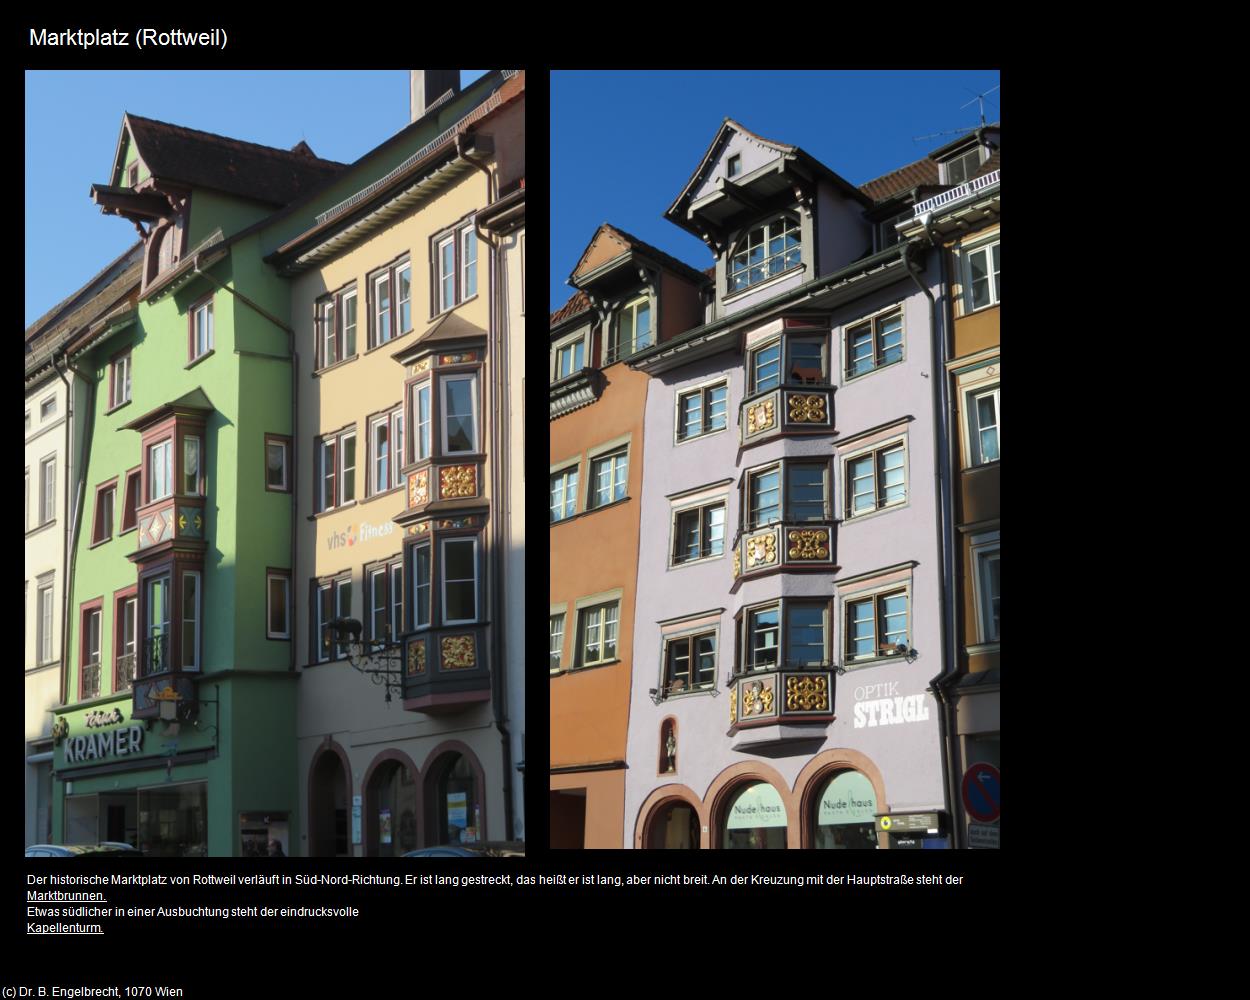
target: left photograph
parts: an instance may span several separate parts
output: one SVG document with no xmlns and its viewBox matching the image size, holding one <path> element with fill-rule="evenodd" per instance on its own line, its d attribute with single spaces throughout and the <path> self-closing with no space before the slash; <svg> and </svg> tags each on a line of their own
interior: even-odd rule
<svg viewBox="0 0 1250 1000">
<path fill-rule="evenodd" d="M 367 72 L 30 72 L 26 74 L 26 222 L 24 654 L 26 856 L 137 854 L 157 857 L 304 857 L 505 856 L 525 853 L 523 282 L 525 245 L 525 71 L 414 70 Z"/>
</svg>

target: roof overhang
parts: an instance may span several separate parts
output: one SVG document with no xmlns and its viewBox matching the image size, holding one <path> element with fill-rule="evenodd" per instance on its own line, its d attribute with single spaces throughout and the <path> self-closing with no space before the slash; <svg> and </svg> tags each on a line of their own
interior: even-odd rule
<svg viewBox="0 0 1250 1000">
<path fill-rule="evenodd" d="M 476 219 L 478 227 L 487 232 L 498 234 L 507 234 L 525 223 L 525 188 L 523 186 L 499 199 L 477 214 Z"/>
<path fill-rule="evenodd" d="M 453 311 L 440 317 L 415 341 L 390 356 L 401 365 L 407 365 L 436 350 L 451 351 L 458 347 L 479 347 L 486 343 L 487 331 L 463 318 Z"/>
<path fill-rule="evenodd" d="M 139 193 L 130 188 L 95 184 L 91 184 L 90 194 L 92 201 L 99 206 L 102 212 L 107 215 L 116 215 L 135 221 L 152 221 L 169 216 L 171 212 L 170 200 L 150 187 Z"/>
<path fill-rule="evenodd" d="M 951 203 L 932 213 L 925 213 L 899 223 L 896 227 L 901 238 L 907 239 L 926 234 L 936 241 L 951 239 L 995 223 L 999 220 L 1001 202 L 999 181 L 994 184 L 965 198 Z"/>
<path fill-rule="evenodd" d="M 142 292 L 140 301 L 153 302 L 180 290 L 197 277 L 200 272 L 214 265 L 229 255 L 231 243 L 239 234 L 230 241 L 224 241 L 222 230 L 218 229 L 195 248 L 187 253 L 179 264 L 174 268 L 162 275 Z"/>
<path fill-rule="evenodd" d="M 122 426 L 117 429 L 142 431 L 155 424 L 171 416 L 185 415 L 200 418 L 216 409 L 201 388 L 197 388 L 176 399 L 165 403 Z"/>
</svg>

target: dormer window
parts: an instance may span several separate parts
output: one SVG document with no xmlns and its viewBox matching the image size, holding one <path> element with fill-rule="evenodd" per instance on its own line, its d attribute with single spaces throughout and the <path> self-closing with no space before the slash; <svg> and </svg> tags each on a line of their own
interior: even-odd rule
<svg viewBox="0 0 1250 1000">
<path fill-rule="evenodd" d="M 736 246 L 730 258 L 728 289 L 731 293 L 744 289 L 799 266 L 801 262 L 801 231 L 798 219 L 784 214 L 750 231 Z"/>
<path fill-rule="evenodd" d="M 741 154 L 735 154 L 729 157 L 727 164 L 727 177 L 732 178 L 740 175 L 742 171 Z"/>
<path fill-rule="evenodd" d="M 613 340 L 608 352 L 607 364 L 624 359 L 653 344 L 650 298 L 643 296 L 623 306 L 616 319 Z"/>
<path fill-rule="evenodd" d="M 944 164 L 945 178 L 945 184 L 954 185 L 962 184 L 975 174 L 981 163 L 981 147 L 977 146 Z"/>
</svg>

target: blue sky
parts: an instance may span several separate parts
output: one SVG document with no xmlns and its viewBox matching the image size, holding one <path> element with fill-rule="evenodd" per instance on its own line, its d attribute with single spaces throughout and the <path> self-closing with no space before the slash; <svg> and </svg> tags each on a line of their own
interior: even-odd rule
<svg viewBox="0 0 1250 1000">
<path fill-rule="evenodd" d="M 918 159 L 957 136 L 945 135 L 916 142 L 913 137 L 978 125 L 978 105 L 960 106 L 1000 83 L 998 70 L 948 71 L 710 71 L 553 72 L 551 83 L 552 232 L 550 310 L 561 307 L 573 291 L 565 282 L 598 225 L 606 220 L 701 270 L 712 263 L 711 253 L 699 240 L 661 218 L 700 161 L 725 116 L 766 138 L 797 145 L 857 186 Z M 999 120 L 1000 89 L 985 100 L 986 121 Z"/>
<path fill-rule="evenodd" d="M 124 111 L 264 145 L 289 148 L 304 139 L 318 156 L 351 163 L 409 123 L 408 70 L 380 71 L 30 71 L 25 74 L 26 267 L 25 324 L 29 324 L 92 277 L 139 238 L 129 221 L 101 214 L 88 195 L 91 183 L 107 183 Z M 488 71 L 462 70 L 462 87 Z"/>
</svg>

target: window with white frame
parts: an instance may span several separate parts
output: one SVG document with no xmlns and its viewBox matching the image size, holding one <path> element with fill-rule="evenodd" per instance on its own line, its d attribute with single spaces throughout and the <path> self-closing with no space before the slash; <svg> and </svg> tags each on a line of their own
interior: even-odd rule
<svg viewBox="0 0 1250 1000">
<path fill-rule="evenodd" d="M 54 578 L 38 580 L 37 601 L 37 663 L 42 664 L 52 661 L 53 639 L 53 627 L 54 605 L 53 600 Z"/>
<path fill-rule="evenodd" d="M 551 378 L 553 382 L 581 371 L 586 365 L 585 349 L 586 345 L 585 331 L 578 333 L 574 339 L 556 344 L 553 349 L 554 357 Z"/>
<path fill-rule="evenodd" d="M 831 607 L 829 601 L 785 598 L 776 603 L 748 609 L 741 620 L 743 631 L 741 646 L 742 662 L 734 667 L 738 673 L 769 670 L 781 667 L 803 669 L 816 669 L 829 666 L 831 662 Z"/>
<path fill-rule="evenodd" d="M 964 251 L 966 303 L 968 312 L 998 304 L 1001 300 L 1000 257 L 1000 243 L 996 241 L 991 244 L 979 246 L 973 249 Z"/>
<path fill-rule="evenodd" d="M 901 310 L 893 310 L 849 327 L 846 332 L 846 378 L 851 379 L 903 360 L 903 322 Z"/>
<path fill-rule="evenodd" d="M 181 641 L 182 645 L 181 664 L 184 670 L 198 671 L 200 667 L 199 655 L 200 643 L 201 599 L 200 589 L 201 573 L 194 571 L 186 571 L 182 573 Z"/>
<path fill-rule="evenodd" d="M 314 627 L 312 639 L 314 648 L 312 660 L 319 663 L 345 658 L 347 651 L 346 644 L 334 642 L 330 622 L 351 616 L 351 578 L 349 573 L 339 577 L 316 581 L 313 590 L 313 607 L 310 619 Z"/>
<path fill-rule="evenodd" d="M 414 461 L 421 461 L 431 456 L 431 383 L 427 382 L 414 387 L 414 413 L 416 424 L 416 434 L 414 442 Z"/>
<path fill-rule="evenodd" d="M 131 400 L 131 354 L 129 349 L 114 358 L 110 366 L 110 409 L 115 408 Z"/>
<path fill-rule="evenodd" d="M 968 407 L 973 464 L 978 465 L 998 461 L 1000 457 L 1000 387 L 995 385 L 992 389 L 975 391 L 968 394 Z"/>
<path fill-rule="evenodd" d="M 779 521 L 781 516 L 780 487 L 780 467 L 775 467 L 748 474 L 748 529 L 760 527 Z"/>
<path fill-rule="evenodd" d="M 904 441 L 895 441 L 849 457 L 845 461 L 845 517 L 851 518 L 901 503 L 906 500 L 906 453 Z"/>
<path fill-rule="evenodd" d="M 189 361 L 194 361 L 213 350 L 214 343 L 213 320 L 213 303 L 211 295 L 208 299 L 198 303 L 191 308 L 190 330 Z"/>
<path fill-rule="evenodd" d="M 971 537 L 970 541 L 974 575 L 974 588 L 980 641 L 985 643 L 1000 642 L 999 605 L 1000 592 L 999 571 L 999 532 L 995 531 Z"/>
<path fill-rule="evenodd" d="M 686 440 L 727 428 L 727 383 L 722 382 L 678 394 L 677 419 L 677 440 Z"/>
<path fill-rule="evenodd" d="M 119 533 L 124 533 L 137 527 L 137 508 L 140 504 L 141 470 L 137 468 L 127 472 L 125 481 L 123 507 Z"/>
<path fill-rule="evenodd" d="M 461 624 L 475 622 L 478 617 L 477 578 L 477 538 L 449 538 L 441 540 L 442 616 L 443 624 Z"/>
<path fill-rule="evenodd" d="M 711 631 L 668 639 L 665 643 L 663 688 L 667 694 L 711 688 L 714 684 L 716 675 L 716 633 Z"/>
<path fill-rule="evenodd" d="M 384 564 L 367 568 L 365 576 L 366 622 L 366 637 L 375 642 L 396 642 L 402 631 L 402 563 L 396 558 Z"/>
<path fill-rule="evenodd" d="M 267 629 L 266 634 L 268 639 L 290 639 L 290 572 L 283 570 L 267 570 L 266 579 L 266 615 Z"/>
<path fill-rule="evenodd" d="M 801 264 L 801 228 L 797 219 L 789 215 L 782 215 L 748 232 L 734 248 L 729 258 L 728 281 L 728 293 L 736 292 L 797 267 Z"/>
<path fill-rule="evenodd" d="M 724 551 L 726 503 L 723 499 L 711 503 L 674 512 L 673 546 L 671 564 L 676 565 L 722 555 Z"/>
<path fill-rule="evenodd" d="M 761 392 L 777 387 L 781 380 L 781 344 L 779 340 L 749 351 L 752 392 Z"/>
<path fill-rule="evenodd" d="M 477 412 L 477 374 L 464 374 L 445 376 L 440 380 L 443 454 L 447 455 L 476 453 L 479 448 L 476 416 Z"/>
<path fill-rule="evenodd" d="M 290 438 L 273 435 L 265 435 L 265 485 L 267 491 L 290 492 L 291 488 L 289 466 Z"/>
<path fill-rule="evenodd" d="M 183 471 L 182 494 L 190 496 L 200 496 L 201 468 L 201 442 L 199 437 L 193 436 L 186 436 L 183 440 Z"/>
<path fill-rule="evenodd" d="M 370 348 L 378 347 L 412 330 L 411 300 L 411 264 L 409 259 L 403 258 L 370 275 L 367 287 L 370 300 L 368 343 Z"/>
<path fill-rule="evenodd" d="M 615 317 L 612 339 L 605 362 L 609 364 L 629 357 L 654 343 L 652 324 L 652 314 L 650 297 L 644 295 L 622 306 Z"/>
<path fill-rule="evenodd" d="M 369 426 L 369 457 L 370 471 L 368 479 L 369 495 L 375 495 L 389 490 L 399 485 L 400 479 L 399 472 L 402 462 L 403 436 L 403 407 L 398 407 L 389 412 L 370 419 Z"/>
<path fill-rule="evenodd" d="M 95 508 L 92 536 L 92 544 L 98 544 L 111 538 L 113 533 L 114 513 L 116 490 L 116 481 L 96 489 Z"/>
<path fill-rule="evenodd" d="M 437 235 L 431 239 L 432 255 L 435 271 L 435 283 L 431 314 L 436 315 L 474 297 L 477 293 L 477 278 L 478 262 L 477 239 L 472 220 L 452 230 Z"/>
<path fill-rule="evenodd" d="M 905 588 L 875 594 L 861 599 L 846 599 L 845 606 L 846 661 L 850 662 L 899 655 L 898 645 L 906 643 L 908 634 L 908 596 Z"/>
<path fill-rule="evenodd" d="M 353 428 L 317 440 L 315 444 L 315 457 L 317 508 L 318 512 L 340 507 L 355 500 L 356 448 L 356 434 Z"/>
<path fill-rule="evenodd" d="M 579 658 L 578 666 L 589 666 L 617 659 L 617 646 L 619 619 L 619 601 L 582 609 L 579 613 L 580 627 Z"/>
<path fill-rule="evenodd" d="M 148 447 L 148 503 L 173 495 L 173 473 L 172 440 L 166 439 Z"/>
<path fill-rule="evenodd" d="M 975 175 L 982 161 L 982 147 L 978 146 L 942 164 L 943 183 L 949 185 L 960 185 Z"/>
<path fill-rule="evenodd" d="M 413 546 L 412 556 L 413 598 L 413 627 L 418 629 L 428 627 L 431 623 L 431 602 L 432 582 L 431 547 L 429 543 L 422 543 Z"/>
<path fill-rule="evenodd" d="M 598 508 L 625 498 L 628 472 L 628 448 L 622 448 L 609 454 L 594 458 L 591 463 L 591 508 Z"/>
<path fill-rule="evenodd" d="M 550 615 L 549 627 L 550 670 L 555 671 L 560 670 L 563 646 L 565 613 Z"/>
<path fill-rule="evenodd" d="M 41 402 L 40 412 L 42 421 L 50 419 L 56 415 L 56 397 L 54 395 L 48 397 Z"/>
<path fill-rule="evenodd" d="M 778 665 L 780 643 L 780 605 L 773 605 L 748 611 L 746 617 L 746 643 L 743 648 L 746 658 L 745 671 L 770 670 Z"/>
<path fill-rule="evenodd" d="M 40 524 L 47 523 L 53 520 L 55 515 L 56 483 L 56 460 L 55 455 L 42 460 L 40 464 Z"/>
<path fill-rule="evenodd" d="M 550 521 L 554 522 L 573 517 L 576 512 L 578 481 L 578 466 L 574 465 L 551 475 L 550 500 Z"/>
<path fill-rule="evenodd" d="M 101 667 L 101 626 L 102 612 L 100 607 L 84 611 L 82 622 L 82 646 L 80 698 L 84 700 L 98 697 L 100 693 Z"/>
<path fill-rule="evenodd" d="M 356 355 L 357 306 L 357 292 L 354 284 L 317 302 L 316 309 L 317 342 L 316 347 L 316 366 L 319 370 Z"/>
</svg>

